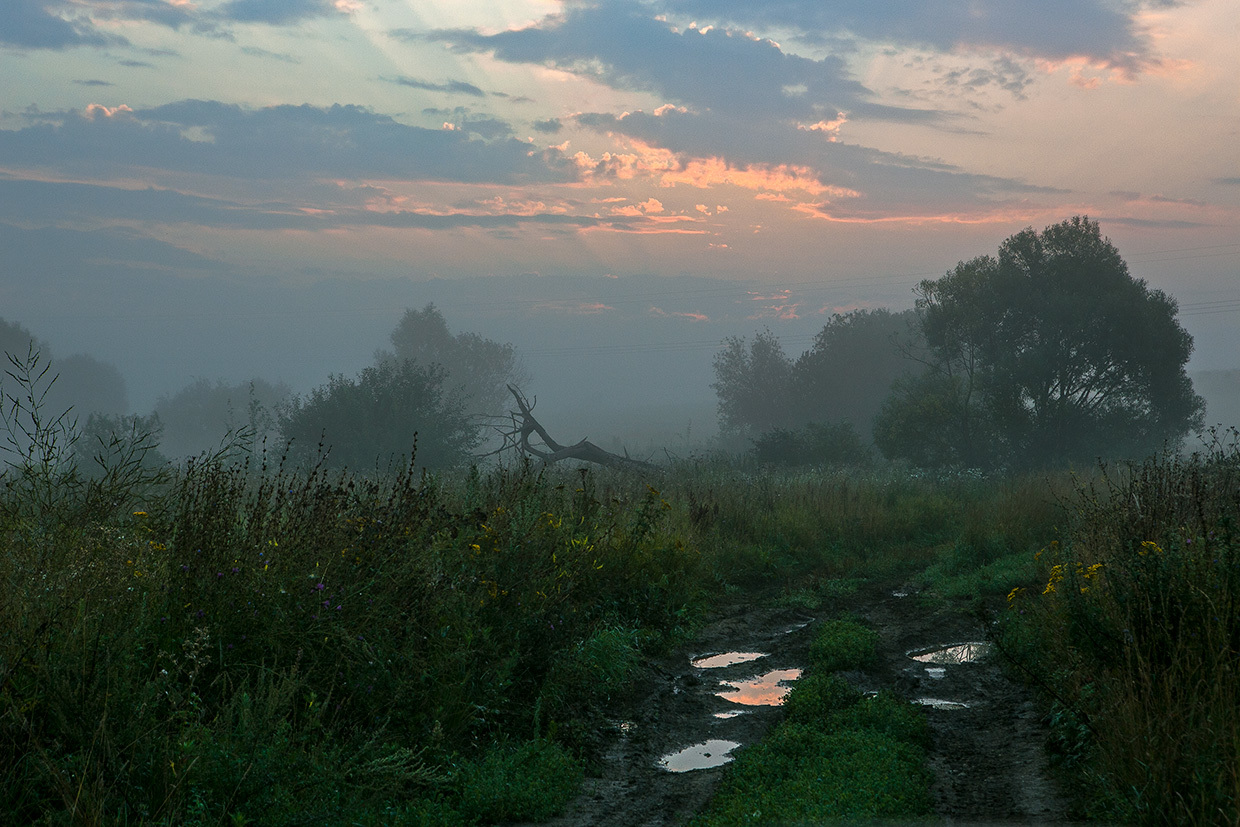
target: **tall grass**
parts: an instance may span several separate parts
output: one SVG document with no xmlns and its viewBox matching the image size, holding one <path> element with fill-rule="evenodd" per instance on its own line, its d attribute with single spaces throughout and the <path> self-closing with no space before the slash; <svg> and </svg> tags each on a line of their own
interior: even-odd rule
<svg viewBox="0 0 1240 827">
<path fill-rule="evenodd" d="M 1058 699 L 1054 717 L 1061 763 L 1072 773 L 1092 812 L 1108 818 L 1141 823 L 1234 824 L 1240 821 L 1240 454 L 1233 433 L 1230 441 L 1216 439 L 1205 451 L 1190 458 L 1164 454 L 1133 466 L 1111 470 L 1093 483 L 1082 483 L 1071 501 L 1072 518 L 1061 538 L 1043 551 L 1044 579 L 1039 589 L 1013 593 L 1003 639 Z"/>
<path fill-rule="evenodd" d="M 38 363 L 32 358 L 14 366 L 6 410 L 14 439 L 0 497 L 0 810 L 14 823 L 84 824 L 413 823 L 468 824 L 546 816 L 565 802 L 596 744 L 601 722 L 647 653 L 684 635 L 722 594 L 809 586 L 829 600 L 830 584 L 862 577 L 905 576 L 950 553 L 989 554 L 1023 549 L 1041 511 L 1021 512 L 1027 490 L 978 480 L 917 480 L 896 471 L 767 473 L 717 462 L 686 463 L 649 478 L 628 473 L 546 470 L 523 464 L 436 477 L 417 475 L 410 464 L 376 476 L 291 466 L 257 448 L 206 455 L 177 468 L 153 468 L 144 460 L 152 444 L 139 433 L 100 444 L 98 467 L 79 466 L 71 422 L 40 417 Z"/>
<path fill-rule="evenodd" d="M 0 810 L 18 822 L 129 823 L 319 822 L 384 810 L 395 799 L 445 801 L 440 811 L 474 819 L 521 818 L 555 809 L 570 792 L 561 763 L 590 749 L 588 720 L 618 688 L 639 651 L 676 630 L 703 600 L 699 555 L 668 528 L 669 505 L 657 491 L 630 479 L 611 493 L 597 492 L 590 474 L 549 476 L 527 465 L 472 474 L 451 484 L 413 474 L 413 464 L 382 478 L 286 468 L 259 453 L 245 460 L 206 456 L 151 486 L 89 486 L 71 463 L 18 462 L 7 470 L 0 516 L 0 716 Z M 83 509 L 79 489 L 109 507 Z M 491 805 L 477 810 L 478 790 L 489 790 Z M 489 777 L 515 774 L 524 780 L 500 784 Z"/>
</svg>

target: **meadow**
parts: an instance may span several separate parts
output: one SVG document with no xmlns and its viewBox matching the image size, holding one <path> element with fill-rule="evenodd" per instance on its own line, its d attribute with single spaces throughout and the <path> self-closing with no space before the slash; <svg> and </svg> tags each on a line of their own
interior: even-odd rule
<svg viewBox="0 0 1240 827">
<path fill-rule="evenodd" d="M 784 601 L 828 608 L 841 582 L 917 580 L 934 598 L 996 611 L 997 641 L 1019 674 L 1045 691 L 1053 748 L 1085 814 L 1122 821 L 1228 824 L 1237 820 L 1240 713 L 1238 593 L 1240 586 L 1240 452 L 1219 442 L 1195 460 L 1169 456 L 1101 473 L 985 478 L 967 473 L 925 476 L 898 467 L 778 470 L 720 457 L 698 457 L 649 474 L 538 467 L 524 462 L 431 475 L 408 464 L 365 474 L 294 465 L 245 440 L 175 468 L 144 466 L 141 439 L 114 442 L 99 468 L 78 467 L 56 442 L 64 430 L 43 422 L 5 473 L 0 512 L 0 808 L 14 824 L 481 824 L 544 819 L 564 807 L 599 754 L 603 715 L 651 656 L 687 639 L 713 609 L 729 601 Z M 834 681 L 826 643 L 818 667 L 789 701 L 789 722 L 731 772 L 828 747 L 860 755 L 882 738 L 905 780 L 891 782 L 909 814 L 925 813 L 924 729 L 894 698 L 862 703 Z M 729 824 L 726 781 L 707 824 Z M 793 778 L 776 797 L 798 796 L 805 784 Z M 805 723 L 826 716 L 834 729 L 822 732 Z"/>
</svg>

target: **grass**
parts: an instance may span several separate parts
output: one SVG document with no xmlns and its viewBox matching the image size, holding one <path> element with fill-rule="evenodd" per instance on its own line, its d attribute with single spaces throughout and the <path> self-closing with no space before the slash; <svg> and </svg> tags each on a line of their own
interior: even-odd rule
<svg viewBox="0 0 1240 827">
<path fill-rule="evenodd" d="M 930 814 L 930 778 L 924 755 L 930 733 L 922 713 L 889 693 L 865 698 L 834 672 L 870 666 L 876 655 L 877 634 L 854 621 L 838 620 L 824 623 L 813 643 L 807 675 L 795 683 L 785 702 L 785 720 L 763 741 L 738 753 L 705 813 L 692 822 L 693 827 L 728 827 L 732 825 L 812 823 L 843 820 L 912 818 Z"/>
<path fill-rule="evenodd" d="M 930 591 L 955 599 L 1013 594 L 999 641 L 1054 698 L 1056 749 L 1086 795 L 1081 808 L 1115 820 L 1226 823 L 1237 811 L 1236 762 L 1217 757 L 1240 755 L 1237 604 L 1236 453 L 1220 448 L 1192 463 L 1166 458 L 1070 488 L 1060 479 L 915 478 L 899 470 L 762 472 L 716 460 L 683 462 L 654 476 L 513 466 L 425 477 L 406 467 L 371 475 L 292 467 L 245 444 L 173 469 L 154 465 L 140 433 L 101 446 L 102 466 L 75 465 L 68 424 L 40 419 L 33 392 L 28 407 L 4 407 L 17 434 L 0 491 L 0 809 L 15 824 L 151 824 L 340 823 L 469 825 L 545 817 L 563 806 L 600 747 L 600 723 L 650 655 L 683 640 L 721 600 L 767 599 L 811 611 L 829 610 L 868 580 L 913 579 Z M 737 759 L 737 778 L 786 777 L 760 808 L 766 821 L 801 819 L 811 799 L 816 813 L 922 813 L 925 805 L 919 720 L 893 698 L 856 699 L 831 673 L 863 666 L 874 639 L 871 631 L 842 621 L 825 625 L 811 669 L 789 695 L 787 730 Z M 743 795 L 708 823 L 744 823 Z M 846 767 L 867 781 L 823 794 Z"/>
<path fill-rule="evenodd" d="M 1094 483 L 1082 482 L 1072 501 L 1072 518 L 1059 538 L 1039 553 L 1042 579 L 1034 589 L 1012 591 L 999 641 L 1052 696 L 1056 754 L 1065 776 L 1077 791 L 1083 813 L 1124 823 L 1235 824 L 1240 815 L 1240 609 L 1240 454 L 1234 436 L 1230 442 L 1216 441 L 1207 451 L 1190 458 L 1166 455 L 1108 472 Z"/>
</svg>

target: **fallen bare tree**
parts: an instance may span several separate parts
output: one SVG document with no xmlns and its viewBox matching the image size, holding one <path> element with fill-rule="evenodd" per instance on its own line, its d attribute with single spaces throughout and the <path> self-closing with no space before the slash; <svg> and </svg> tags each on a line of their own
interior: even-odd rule
<svg viewBox="0 0 1240 827">
<path fill-rule="evenodd" d="M 489 454 L 497 454 L 510 450 L 517 450 L 548 465 L 565 460 L 575 460 L 597 464 L 608 467 L 619 467 L 657 472 L 658 467 L 650 463 L 608 451 L 585 439 L 571 445 L 563 445 L 554 440 L 532 413 L 537 401 L 530 402 L 516 386 L 507 385 L 516 402 L 517 410 L 508 412 L 505 424 L 496 428 L 503 440 L 503 445 Z M 542 442 L 536 444 L 535 437 Z"/>
</svg>

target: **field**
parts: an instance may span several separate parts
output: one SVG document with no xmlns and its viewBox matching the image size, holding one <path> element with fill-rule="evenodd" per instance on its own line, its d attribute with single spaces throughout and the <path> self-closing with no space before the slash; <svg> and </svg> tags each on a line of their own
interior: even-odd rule
<svg viewBox="0 0 1240 827">
<path fill-rule="evenodd" d="M 696 458 L 647 475 L 512 465 L 431 476 L 400 467 L 376 476 L 292 467 L 256 446 L 239 446 L 171 471 L 144 468 L 139 453 L 120 446 L 111 468 L 86 473 L 52 450 L 32 451 L 6 474 L 0 521 L 0 809 L 16 824 L 485 824 L 550 819 L 575 797 L 586 775 L 598 775 L 614 735 L 608 712 L 649 678 L 649 666 L 689 643 L 713 620 L 740 606 L 796 608 L 817 618 L 810 664 L 788 702 L 786 719 L 724 771 L 700 824 L 757 823 L 728 803 L 731 792 L 767 778 L 784 809 L 766 823 L 856 816 L 911 817 L 931 814 L 934 750 L 922 713 L 893 691 L 865 701 L 839 675 L 863 668 L 877 634 L 857 598 L 911 583 L 919 612 L 984 616 L 1008 674 L 1036 690 L 1057 777 L 1070 793 L 1072 815 L 1120 822 L 1234 824 L 1240 816 L 1240 610 L 1240 453 L 1218 441 L 1195 460 L 1167 456 L 1087 474 L 990 479 L 964 474 L 926 478 L 901 469 L 774 471 L 714 458 Z M 843 783 L 858 800 L 843 812 L 811 799 L 832 772 L 857 769 Z M 816 782 L 795 770 L 809 761 L 822 765 Z"/>
</svg>

